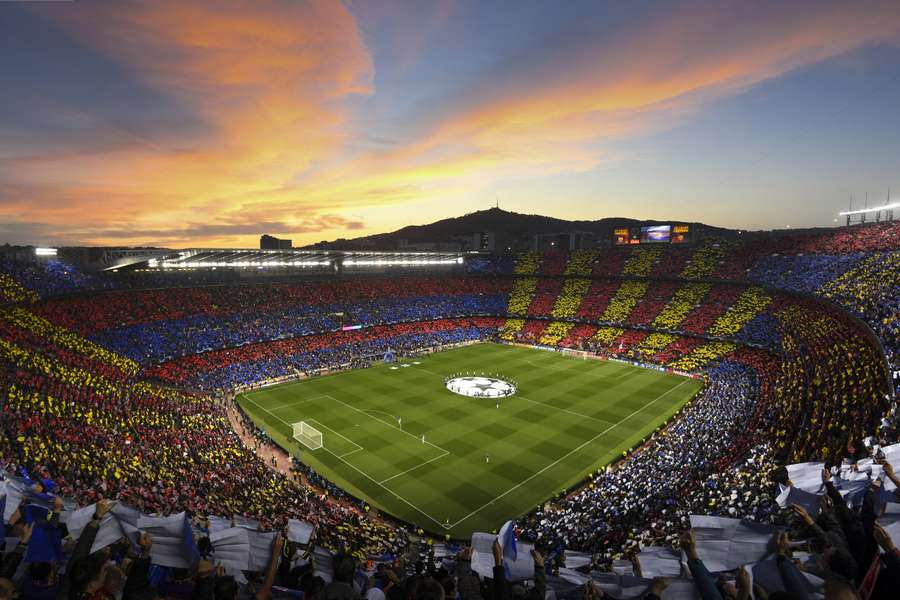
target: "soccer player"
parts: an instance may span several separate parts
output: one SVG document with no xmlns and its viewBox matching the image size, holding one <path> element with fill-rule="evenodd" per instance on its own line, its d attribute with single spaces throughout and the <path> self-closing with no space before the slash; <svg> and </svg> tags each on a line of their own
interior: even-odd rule
<svg viewBox="0 0 900 600">
<path fill-rule="evenodd" d="M 489 464 L 490 462 L 491 457 L 490 453 L 486 453 L 485 456 L 485 460 L 486 464 Z"/>
</svg>

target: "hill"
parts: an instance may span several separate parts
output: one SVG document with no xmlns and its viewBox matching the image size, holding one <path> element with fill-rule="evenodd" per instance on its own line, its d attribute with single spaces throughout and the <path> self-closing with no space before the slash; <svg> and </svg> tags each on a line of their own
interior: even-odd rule
<svg viewBox="0 0 900 600">
<path fill-rule="evenodd" d="M 306 248 L 345 250 L 393 250 L 406 244 L 447 243 L 466 235 L 492 232 L 503 237 L 505 244 L 512 243 L 517 247 L 527 243 L 537 234 L 560 234 L 578 231 L 592 233 L 599 239 L 610 239 L 613 229 L 620 228 L 672 223 L 674 221 L 642 220 L 619 217 L 610 217 L 597 220 L 566 220 L 541 215 L 516 213 L 496 208 L 492 208 L 457 217 L 445 219 L 424 225 L 407 226 L 392 232 L 349 239 L 342 238 L 334 241 L 323 241 Z M 734 231 L 710 226 L 701 223 L 689 223 L 694 231 L 705 235 L 716 234 L 729 237 Z"/>
</svg>

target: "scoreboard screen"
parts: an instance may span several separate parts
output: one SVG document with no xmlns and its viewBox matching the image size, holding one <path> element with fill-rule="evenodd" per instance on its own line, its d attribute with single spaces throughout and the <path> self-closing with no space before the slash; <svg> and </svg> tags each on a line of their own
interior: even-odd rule
<svg viewBox="0 0 900 600">
<path fill-rule="evenodd" d="M 661 226 L 652 226 L 642 227 L 640 239 L 641 243 L 669 243 L 671 236 L 671 225 L 665 225 Z"/>
<path fill-rule="evenodd" d="M 685 243 L 689 241 L 689 225 L 675 225 L 672 229 L 671 243 L 675 244 L 680 243 Z"/>
<path fill-rule="evenodd" d="M 641 243 L 641 228 L 618 228 L 613 231 L 614 239 L 614 245 L 632 245 Z"/>
<path fill-rule="evenodd" d="M 682 244 L 690 241 L 690 226 L 682 224 L 674 225 L 670 224 L 628 228 L 614 228 L 613 233 L 613 245 L 619 246 L 624 245 L 653 244 Z"/>
<path fill-rule="evenodd" d="M 630 235 L 630 230 L 627 228 L 618 228 L 613 230 L 613 238 L 614 245 L 626 245 L 629 243 Z"/>
</svg>

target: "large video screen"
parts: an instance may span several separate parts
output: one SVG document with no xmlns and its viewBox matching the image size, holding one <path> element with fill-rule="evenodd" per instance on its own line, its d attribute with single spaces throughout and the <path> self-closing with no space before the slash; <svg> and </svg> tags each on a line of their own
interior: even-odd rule
<svg viewBox="0 0 900 600">
<path fill-rule="evenodd" d="M 660 225 L 658 226 L 647 226 L 641 228 L 641 243 L 669 243 L 671 236 L 671 225 Z"/>
</svg>

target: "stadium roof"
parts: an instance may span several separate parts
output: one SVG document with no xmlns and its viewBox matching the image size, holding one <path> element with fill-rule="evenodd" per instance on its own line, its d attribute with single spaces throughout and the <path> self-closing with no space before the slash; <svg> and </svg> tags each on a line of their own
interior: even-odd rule
<svg viewBox="0 0 900 600">
<path fill-rule="evenodd" d="M 465 256 L 479 254 L 475 252 L 405 252 L 371 251 L 306 250 L 290 249 L 268 250 L 244 249 L 184 249 L 162 257 L 148 260 L 149 268 L 171 269 L 192 268 L 258 268 L 275 267 L 280 268 L 323 269 L 394 266 L 403 267 L 430 266 L 462 264 Z"/>
</svg>

